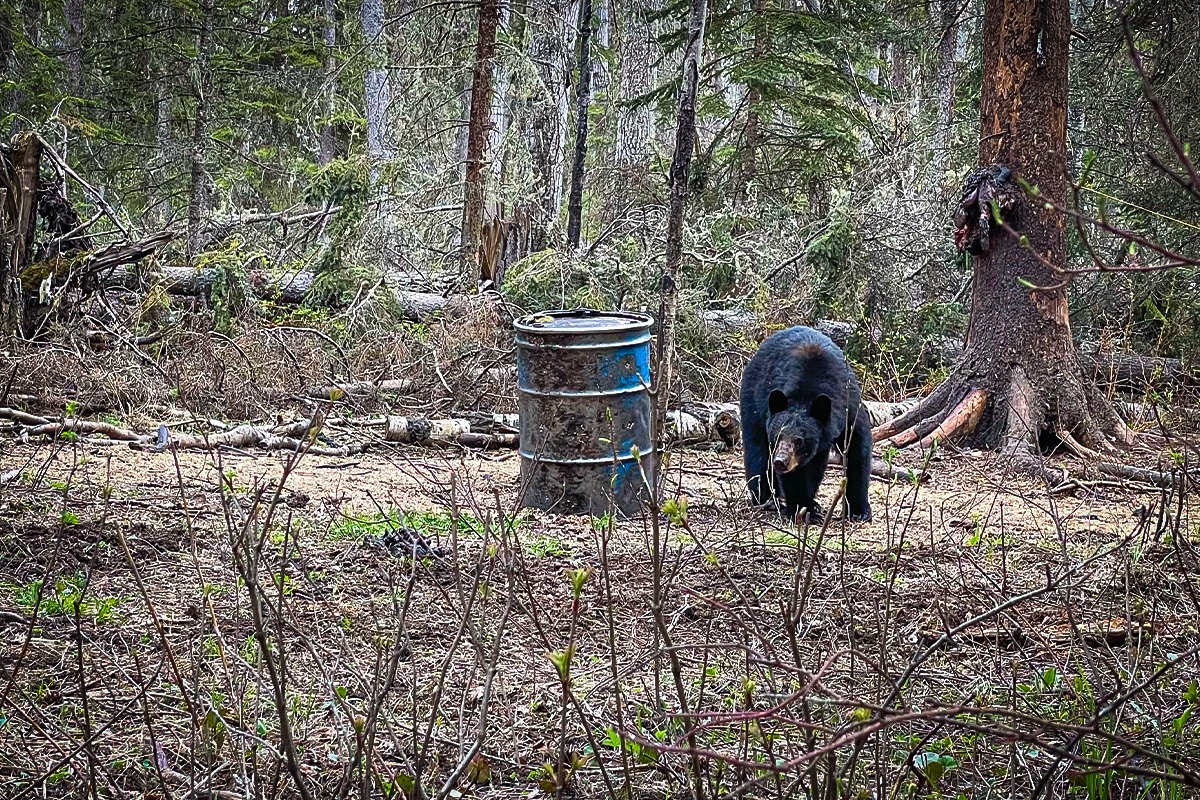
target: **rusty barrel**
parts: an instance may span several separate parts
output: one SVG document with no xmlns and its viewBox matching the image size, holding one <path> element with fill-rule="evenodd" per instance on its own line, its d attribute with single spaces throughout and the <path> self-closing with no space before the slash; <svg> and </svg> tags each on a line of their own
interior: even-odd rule
<svg viewBox="0 0 1200 800">
<path fill-rule="evenodd" d="M 648 495 L 642 475 L 652 476 L 652 442 L 650 424 L 650 316 L 630 313 L 578 309 L 545 312 L 518 319 L 514 324 L 516 332 L 521 471 L 523 505 L 568 514 L 604 515 L 614 501 L 616 510 L 626 516 L 634 515 Z"/>
</svg>

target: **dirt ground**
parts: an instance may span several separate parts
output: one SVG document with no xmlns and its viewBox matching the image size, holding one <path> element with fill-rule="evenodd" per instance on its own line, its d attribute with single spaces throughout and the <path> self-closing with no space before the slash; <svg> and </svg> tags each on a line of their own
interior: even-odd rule
<svg viewBox="0 0 1200 800">
<path fill-rule="evenodd" d="M 1200 737 L 1189 717 L 1188 682 L 1200 672 L 1194 496 L 1102 480 L 1061 496 L 983 453 L 955 453 L 932 461 L 923 486 L 872 482 L 873 522 L 797 532 L 743 502 L 740 453 L 681 451 L 671 455 L 672 495 L 686 498 L 686 517 L 664 520 L 659 549 L 647 519 L 604 524 L 517 507 L 519 462 L 515 453 L 395 448 L 340 459 L 238 452 L 154 454 L 87 444 L 0 443 L 0 785 L 0 796 L 149 796 L 292 797 L 303 782 L 313 797 L 415 793 L 494 796 L 554 793 L 667 797 L 687 792 L 700 772 L 711 794 L 810 792 L 838 777 L 856 795 L 1026 796 L 1046 778 L 1062 797 L 1081 785 L 1057 750 L 1085 755 L 1132 787 L 1169 786 L 1200 769 Z M 703 763 L 684 758 L 686 729 L 699 719 Z M 870 734 L 870 710 L 887 706 L 893 717 Z M 1116 697 L 1131 705 L 1097 723 L 1099 709 Z M 821 498 L 827 508 L 840 473 L 832 469 Z"/>
</svg>

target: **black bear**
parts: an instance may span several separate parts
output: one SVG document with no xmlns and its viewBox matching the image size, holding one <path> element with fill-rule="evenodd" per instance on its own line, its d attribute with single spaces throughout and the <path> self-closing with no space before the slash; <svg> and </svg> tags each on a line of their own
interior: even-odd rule
<svg viewBox="0 0 1200 800">
<path fill-rule="evenodd" d="M 770 336 L 752 357 L 743 374 L 740 399 L 746 477 L 755 500 L 761 504 L 783 500 L 780 510 L 792 519 L 800 509 L 807 509 L 809 521 L 820 521 L 823 513 L 815 499 L 833 446 L 843 453 L 847 480 L 845 498 L 847 519 L 863 521 L 872 519 L 868 498 L 872 446 L 869 417 L 862 404 L 859 385 L 841 350 L 824 333 L 799 325 Z"/>
</svg>

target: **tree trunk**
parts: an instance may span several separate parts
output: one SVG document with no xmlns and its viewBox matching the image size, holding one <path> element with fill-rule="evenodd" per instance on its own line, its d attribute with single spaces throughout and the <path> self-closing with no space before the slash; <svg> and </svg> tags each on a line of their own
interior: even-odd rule
<svg viewBox="0 0 1200 800">
<path fill-rule="evenodd" d="M 932 146 L 934 159 L 935 175 L 940 179 L 944 171 L 948 147 L 952 137 L 951 130 L 954 121 L 956 53 L 958 48 L 958 39 L 960 0 L 938 0 L 937 13 L 933 21 L 941 37 L 938 48 L 937 77 L 938 119 L 935 126 Z"/>
<path fill-rule="evenodd" d="M 678 304 L 678 280 L 682 262 L 683 246 L 683 221 L 688 189 L 688 176 L 695 143 L 696 103 L 708 0 L 692 0 L 682 67 L 682 75 L 677 106 L 676 141 L 669 176 L 670 197 L 666 236 L 665 263 L 660 292 L 659 333 L 655 382 L 657 419 L 656 442 L 661 447 L 663 443 L 663 426 L 672 388 L 676 317 Z"/>
<path fill-rule="evenodd" d="M 619 39 L 620 57 L 618 61 L 620 70 L 619 104 L 617 112 L 615 153 L 616 163 L 622 174 L 617 177 L 625 184 L 633 171 L 644 170 L 649 151 L 649 143 L 654 137 L 654 112 L 648 104 L 634 104 L 635 100 L 643 96 L 653 88 L 656 80 L 655 69 L 657 44 L 652 23 L 646 18 L 651 5 L 645 0 L 636 0 L 627 4 Z"/>
<path fill-rule="evenodd" d="M 488 129 L 488 139 L 486 148 L 492 180 L 495 186 L 501 186 L 505 176 L 505 141 L 509 125 L 509 98 L 510 80 L 508 72 L 500 58 L 494 58 L 491 69 L 491 96 Z M 505 30 L 510 23 L 511 12 L 508 0 L 499 0 L 497 27 Z M 492 220 L 498 217 L 491 208 L 485 208 L 485 219 Z"/>
<path fill-rule="evenodd" d="M 744 204 L 748 198 L 751 186 L 756 178 L 760 119 L 758 107 L 762 99 L 759 80 L 751 78 L 747 83 L 747 114 L 742 133 L 742 155 L 734 203 Z M 766 53 L 768 32 L 766 14 L 766 0 L 755 0 L 753 8 L 753 60 L 757 66 Z"/>
<path fill-rule="evenodd" d="M 67 84 L 72 94 L 79 96 L 82 87 L 83 57 L 84 7 L 83 0 L 64 0 L 62 8 L 64 20 L 64 45 L 63 60 L 67 76 Z"/>
<path fill-rule="evenodd" d="M 0 75 L 8 76 L 17 74 L 17 62 L 15 50 L 19 34 L 16 10 L 7 4 L 0 6 Z M 15 87 L 7 87 L 0 91 L 0 117 L 4 117 L 16 111 L 18 107 Z"/>
<path fill-rule="evenodd" d="M 480 279 L 480 247 L 484 213 L 485 194 L 484 185 L 484 164 L 491 99 L 491 75 L 499 16 L 499 0 L 479 0 L 477 45 L 472 75 L 470 119 L 468 128 L 463 222 L 462 226 L 464 273 L 472 274 L 475 282 Z"/>
<path fill-rule="evenodd" d="M 196 81 L 195 89 L 196 101 L 190 159 L 190 187 L 188 211 L 188 235 L 189 255 L 195 255 L 203 234 L 203 216 L 211 207 L 209 181 L 206 165 L 208 131 L 214 87 L 211 65 L 213 50 L 214 0 L 200 0 L 198 6 L 200 17 L 195 61 Z"/>
<path fill-rule="evenodd" d="M 1066 205 L 1066 125 L 1069 0 L 989 0 L 985 3 L 979 169 L 968 178 L 956 219 L 955 242 L 975 255 L 972 305 L 964 356 L 949 379 L 914 410 L 877 430 L 875 440 L 889 438 L 898 446 L 969 436 L 979 446 L 995 447 L 1024 458 L 1036 448 L 1044 433 L 1077 438 L 1089 448 L 1112 448 L 1102 433 L 1125 443 L 1131 434 L 1085 373 L 1070 334 L 1065 278 L 1050 266 L 1065 264 L 1064 218 L 1021 192 L 1019 180 L 1036 187 L 1042 197 Z M 1015 234 L 990 220 L 993 203 Z"/>
<path fill-rule="evenodd" d="M 490 282 L 494 288 L 498 288 L 505 263 L 505 250 L 509 225 L 505 217 L 505 208 L 501 198 L 507 173 L 507 152 L 506 141 L 509 125 L 509 107 L 510 77 L 501 59 L 495 58 L 492 65 L 491 98 L 485 151 L 490 169 L 486 184 L 494 187 L 491 200 L 485 199 L 479 246 L 477 251 L 478 279 L 485 283 Z M 509 0 L 500 0 L 498 15 L 498 28 L 507 29 L 510 23 L 511 13 Z"/>
<path fill-rule="evenodd" d="M 547 247 L 561 210 L 564 160 L 563 149 L 568 129 L 570 56 L 571 26 L 565 23 L 576 4 L 573 0 L 543 0 L 530 3 L 531 29 L 527 54 L 536 71 L 541 90 L 533 92 L 528 102 L 528 146 L 537 199 L 536 207 L 529 209 L 530 249 L 537 251 Z"/>
<path fill-rule="evenodd" d="M 172 108 L 173 87 L 171 75 L 179 71 L 178 65 L 171 63 L 163 54 L 147 51 L 143 69 L 153 77 L 155 151 L 146 168 L 148 185 L 146 214 L 154 228 L 160 231 L 168 228 L 173 221 L 171 189 L 169 185 L 176 166 L 177 150 L 174 139 Z M 154 26 L 161 30 L 172 29 L 175 23 L 175 13 L 171 4 L 146 2 L 144 13 Z"/>
<path fill-rule="evenodd" d="M 324 17 L 322 29 L 322 39 L 325 50 L 325 93 L 323 113 L 324 118 L 320 130 L 318 163 L 325 166 L 333 159 L 336 149 L 336 137 L 332 118 L 334 113 L 337 88 L 336 30 L 336 0 L 324 0 Z"/>
<path fill-rule="evenodd" d="M 609 83 L 607 54 L 611 43 L 611 5 L 610 0 L 595 0 L 595 17 L 596 27 L 594 33 L 596 48 L 599 52 L 591 58 L 591 94 L 593 98 L 607 92 Z"/>
<path fill-rule="evenodd" d="M 13 138 L 8 153 L 0 157 L 0 331 L 12 335 L 21 333 L 24 317 L 24 298 L 20 277 L 30 258 L 36 223 L 36 197 L 39 187 L 39 165 L 41 153 L 41 142 L 34 133 L 24 132 Z"/>
<path fill-rule="evenodd" d="M 576 100 L 576 132 L 568 208 L 567 236 L 570 247 L 578 248 L 580 242 L 584 169 L 586 152 L 591 83 L 590 41 L 592 24 L 592 0 L 582 0 L 578 21 L 578 76 Z"/>
<path fill-rule="evenodd" d="M 390 77 L 387 68 L 387 49 L 384 40 L 384 0 L 362 0 L 360 8 L 361 21 L 368 59 L 368 67 L 364 79 L 364 89 L 367 137 L 367 149 L 370 182 L 374 187 L 379 181 L 381 164 L 391 159 L 393 155 L 388 124 L 391 102 L 391 92 Z"/>
</svg>

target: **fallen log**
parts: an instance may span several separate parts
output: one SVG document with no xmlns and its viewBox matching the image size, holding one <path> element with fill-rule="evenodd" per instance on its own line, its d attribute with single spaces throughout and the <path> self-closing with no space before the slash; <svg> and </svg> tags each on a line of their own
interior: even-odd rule
<svg viewBox="0 0 1200 800">
<path fill-rule="evenodd" d="M 1165 358 L 1118 352 L 1103 349 L 1092 343 L 1083 343 L 1080 347 L 1081 355 L 1093 378 L 1097 383 L 1130 393 L 1143 393 L 1150 389 L 1161 389 L 1171 387 L 1192 387 L 1200 385 L 1200 371 L 1179 359 Z"/>
<path fill-rule="evenodd" d="M 304 391 L 307 398 L 332 401 L 345 398 L 362 399 L 370 399 L 386 394 L 402 395 L 411 393 L 416 387 L 416 382 L 408 379 L 349 382 L 342 382 L 326 385 L 310 386 Z"/>
<path fill-rule="evenodd" d="M 432 420 L 422 417 L 390 416 L 386 419 L 385 440 L 389 442 L 428 445 L 458 445 L 481 449 L 513 448 L 519 444 L 519 435 L 514 433 L 485 433 L 473 431 L 471 421 L 463 418 Z"/>
<path fill-rule="evenodd" d="M 252 270 L 247 274 L 248 284 L 258 300 L 300 304 L 314 286 L 315 277 L 311 272 L 304 270 L 280 274 Z M 412 321 L 422 321 L 439 314 L 455 315 L 469 313 L 472 298 L 466 295 L 444 296 L 440 294 L 385 288 L 400 307 L 403 317 Z M 217 278 L 217 271 L 186 266 L 162 266 L 157 275 L 157 279 L 169 294 L 184 296 L 208 296 Z M 142 285 L 145 278 L 132 268 L 114 269 L 104 284 L 110 288 L 120 288 L 137 291 Z"/>
<path fill-rule="evenodd" d="M 329 401 L 374 399 L 384 395 L 410 395 L 422 387 L 415 379 L 386 379 L 377 381 L 348 381 L 307 387 L 304 392 L 305 396 L 311 399 Z M 515 379 L 516 369 L 509 364 L 471 372 L 471 380 L 475 383 L 486 380 L 503 381 Z"/>
<path fill-rule="evenodd" d="M 900 481 L 913 484 L 923 482 L 928 479 L 928 473 L 923 470 L 913 470 L 887 463 L 876 456 L 872 458 L 871 475 L 887 481 Z M 835 450 L 831 450 L 829 456 L 829 464 L 844 467 L 844 461 L 840 453 Z"/>
<path fill-rule="evenodd" d="M 222 432 L 202 435 L 173 433 L 164 425 L 160 425 L 155 434 L 144 434 L 108 423 L 67 417 L 57 419 L 37 416 L 9 408 L 0 408 L 0 419 L 10 419 L 24 426 L 22 437 L 59 437 L 64 434 L 83 435 L 101 435 L 114 442 L 127 442 L 133 449 L 159 451 L 168 450 L 213 450 L 223 447 L 239 448 L 254 447 L 269 450 L 303 451 L 316 455 L 344 456 L 363 452 L 368 444 L 334 445 L 329 446 L 313 444 L 308 441 L 309 421 L 274 428 L 244 424 Z"/>
<path fill-rule="evenodd" d="M 723 449 L 731 449 L 737 446 L 741 440 L 740 410 L 736 404 L 692 404 L 680 409 L 668 411 L 665 423 L 667 442 L 675 444 L 690 444 L 715 443 Z"/>
<path fill-rule="evenodd" d="M 696 444 L 707 442 L 722 443 L 727 447 L 735 447 L 741 440 L 740 406 L 736 403 L 700 403 L 686 405 L 679 409 L 667 412 L 666 430 L 669 443 Z M 919 398 L 893 402 L 863 401 L 869 416 L 872 429 L 899 416 L 917 405 Z"/>
</svg>

